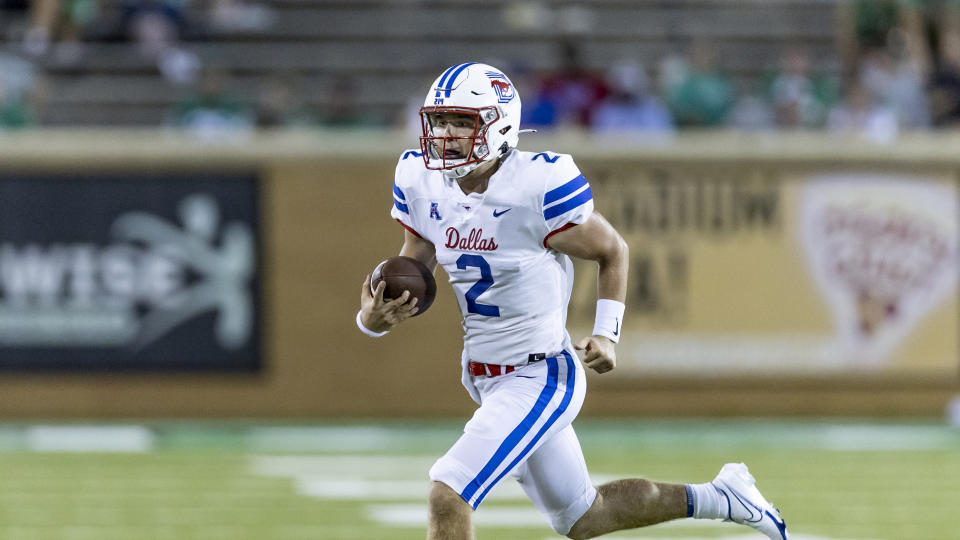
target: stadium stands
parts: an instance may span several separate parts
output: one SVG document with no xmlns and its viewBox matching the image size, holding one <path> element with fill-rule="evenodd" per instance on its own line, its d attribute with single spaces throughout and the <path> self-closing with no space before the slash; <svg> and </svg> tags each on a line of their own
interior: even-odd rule
<svg viewBox="0 0 960 540">
<path fill-rule="evenodd" d="M 834 0 L 793 0 L 734 2 L 719 0 L 686 0 L 682 2 L 602 0 L 579 3 L 563 1 L 536 2 L 439 0 L 425 1 L 401 0 L 263 0 L 262 4 L 246 5 L 245 17 L 224 21 L 212 6 L 187 4 L 180 38 L 183 49 L 195 55 L 204 67 L 230 72 L 233 95 L 252 104 L 266 79 L 276 75 L 297 77 L 307 105 L 323 108 L 334 80 L 353 80 L 354 99 L 385 120 L 400 122 L 404 104 L 445 66 L 469 59 L 483 59 L 534 75 L 558 67 L 560 60 L 558 42 L 569 38 L 579 45 L 584 64 L 600 70 L 629 54 L 656 71 L 657 63 L 668 54 L 682 52 L 695 40 L 710 42 L 721 67 L 737 79 L 754 78 L 775 68 L 778 56 L 790 45 L 802 42 L 820 71 L 836 72 Z M 83 54 L 67 63 L 48 53 L 36 59 L 47 76 L 48 89 L 41 117 L 44 125 L 159 125 L 172 105 L 187 93 L 187 86 L 170 83 L 159 72 L 156 61 L 139 53 L 122 32 L 120 0 L 105 0 L 96 21 L 83 30 Z M 21 54 L 27 15 L 24 11 L 0 11 L 0 53 Z"/>
</svg>

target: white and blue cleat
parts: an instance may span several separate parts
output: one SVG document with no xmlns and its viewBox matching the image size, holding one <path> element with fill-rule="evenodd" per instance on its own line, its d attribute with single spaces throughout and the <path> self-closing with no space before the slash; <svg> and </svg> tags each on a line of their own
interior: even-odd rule
<svg viewBox="0 0 960 540">
<path fill-rule="evenodd" d="M 780 517 L 779 512 L 771 503 L 767 501 L 755 486 L 755 479 L 750 473 L 746 465 L 742 463 L 729 463 L 724 465 L 719 473 L 712 483 L 726 500 L 728 505 L 725 521 L 731 521 L 752 527 L 773 540 L 787 540 L 789 536 L 786 529 L 786 524 Z"/>
</svg>

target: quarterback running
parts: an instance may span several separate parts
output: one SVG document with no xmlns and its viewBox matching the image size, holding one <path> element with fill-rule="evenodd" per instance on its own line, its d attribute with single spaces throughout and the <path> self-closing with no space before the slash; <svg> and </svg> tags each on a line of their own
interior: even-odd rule
<svg viewBox="0 0 960 540">
<path fill-rule="evenodd" d="M 502 71 L 489 65 L 472 62 L 449 67 L 433 82 L 420 111 L 422 130 L 419 149 L 403 151 L 394 175 L 392 217 L 403 226 L 404 242 L 399 254 L 417 259 L 433 271 L 439 263 L 448 275 L 461 310 L 463 323 L 462 384 L 479 407 L 465 426 L 462 437 L 430 469 L 428 540 L 464 540 L 472 538 L 471 514 L 497 484 L 509 476 L 515 478 L 554 530 L 570 538 L 582 539 L 686 517 L 729 520 L 752 527 L 772 539 L 787 540 L 786 527 L 777 510 L 760 494 L 745 464 L 725 464 L 713 482 L 694 484 L 665 483 L 636 478 L 593 486 L 572 423 L 582 406 L 586 388 L 585 367 L 604 374 L 616 368 L 615 346 L 621 334 L 628 275 L 628 247 L 621 236 L 594 208 L 591 186 L 568 154 L 519 151 L 521 104 L 513 84 Z M 598 295 L 594 332 L 574 343 L 564 327 L 573 280 L 572 256 L 598 263 Z M 406 291 L 398 299 L 384 300 L 382 282 L 372 291 L 368 275 L 362 286 L 357 324 L 364 333 L 377 338 L 417 313 L 417 300 Z"/>
</svg>

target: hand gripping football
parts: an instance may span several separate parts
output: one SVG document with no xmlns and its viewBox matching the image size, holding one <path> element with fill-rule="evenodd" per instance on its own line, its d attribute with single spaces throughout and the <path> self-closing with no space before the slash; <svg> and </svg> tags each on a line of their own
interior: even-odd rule
<svg viewBox="0 0 960 540">
<path fill-rule="evenodd" d="M 385 281 L 386 285 L 383 296 L 385 300 L 398 298 L 406 290 L 410 291 L 411 297 L 419 299 L 417 305 L 419 309 L 415 316 L 424 313 L 432 304 L 436 295 L 436 281 L 431 271 L 422 263 L 416 259 L 404 256 L 397 256 L 386 259 L 375 268 L 371 277 L 371 288 L 373 292 L 381 281 Z"/>
</svg>

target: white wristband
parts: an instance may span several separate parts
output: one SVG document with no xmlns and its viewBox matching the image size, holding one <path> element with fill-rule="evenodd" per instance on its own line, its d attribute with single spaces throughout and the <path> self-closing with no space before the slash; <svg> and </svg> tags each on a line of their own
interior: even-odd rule
<svg viewBox="0 0 960 540">
<path fill-rule="evenodd" d="M 365 334 L 371 337 L 378 338 L 383 336 L 390 332 L 388 330 L 381 332 L 375 332 L 365 327 L 362 321 L 362 310 L 358 312 L 356 318 L 356 323 L 359 329 Z"/>
<path fill-rule="evenodd" d="M 598 299 L 596 308 L 595 325 L 592 334 L 606 337 L 617 343 L 619 342 L 623 317 L 625 309 L 624 303 L 615 300 L 607 299 Z"/>
</svg>

